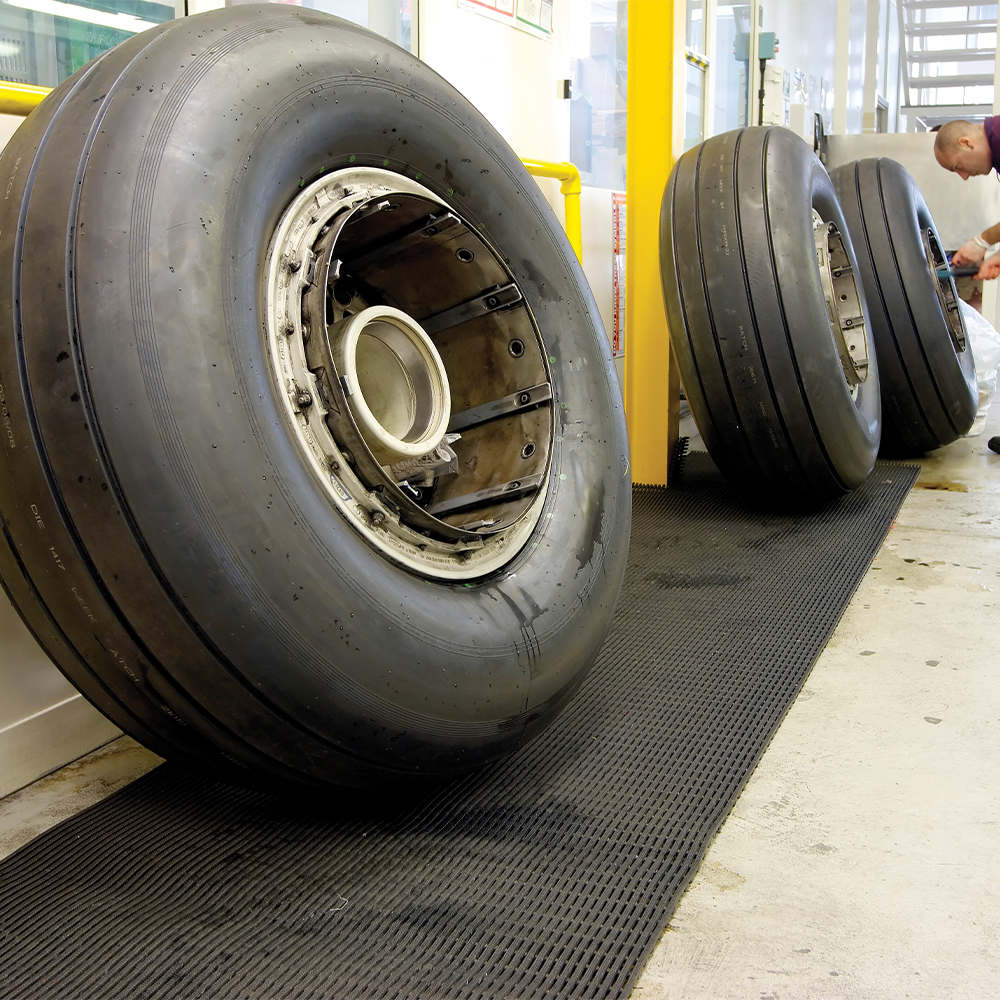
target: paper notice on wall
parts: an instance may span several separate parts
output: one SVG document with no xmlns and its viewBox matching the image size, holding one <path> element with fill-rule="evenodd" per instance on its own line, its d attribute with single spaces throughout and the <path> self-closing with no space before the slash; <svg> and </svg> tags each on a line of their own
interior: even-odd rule
<svg viewBox="0 0 1000 1000">
<path fill-rule="evenodd" d="M 457 0 L 457 4 L 460 8 L 472 11 L 522 30 L 541 38 L 550 39 L 552 34 L 552 9 L 554 0 Z"/>
<path fill-rule="evenodd" d="M 472 11 L 501 22 L 516 27 L 515 10 L 515 0 L 457 0 L 457 4 L 460 8 Z"/>
<path fill-rule="evenodd" d="M 511 21 L 514 17 L 515 0 L 466 0 L 463 2 L 460 1 L 458 5 L 467 9 L 479 9 L 479 12 L 486 13 L 491 13 L 502 15 L 504 20 Z"/>
<path fill-rule="evenodd" d="M 613 315 L 612 344 L 614 358 L 621 357 L 625 352 L 626 290 L 626 194 L 616 191 L 612 196 L 612 246 L 613 250 L 612 261 L 613 272 L 612 277 Z"/>
<path fill-rule="evenodd" d="M 516 16 L 521 25 L 546 33 L 551 33 L 552 27 L 552 0 L 516 0 Z"/>
</svg>

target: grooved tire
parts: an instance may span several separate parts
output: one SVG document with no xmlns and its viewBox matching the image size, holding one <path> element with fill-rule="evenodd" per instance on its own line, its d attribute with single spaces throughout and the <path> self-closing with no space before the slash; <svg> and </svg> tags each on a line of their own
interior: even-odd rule
<svg viewBox="0 0 1000 1000">
<path fill-rule="evenodd" d="M 228 7 L 154 28 L 109 51 L 63 84 L 29 117 L 0 158 L 7 198 L 0 210 L 0 390 L 5 428 L 0 473 L 0 572 L 9 596 L 43 647 L 86 697 L 120 726 L 159 754 L 206 765 L 228 778 L 285 789 L 339 785 L 367 788 L 459 773 L 514 750 L 553 718 L 595 661 L 625 572 L 631 500 L 623 409 L 607 341 L 578 263 L 550 209 L 516 157 L 469 103 L 412 55 L 353 25 L 306 8 L 260 5 Z M 451 383 L 451 414 L 465 421 L 449 464 L 414 474 L 405 498 L 388 471 L 343 443 L 352 426 L 338 406 L 364 387 L 342 385 L 332 360 L 307 353 L 328 340 L 317 328 L 345 312 L 343 301 L 424 317 Z M 506 284 L 463 305 L 467 290 L 499 273 Z M 297 387 L 282 380 L 294 354 Z"/>
<path fill-rule="evenodd" d="M 855 249 L 869 311 L 880 371 L 884 428 L 883 445 L 888 453 L 912 457 L 951 442 L 967 432 L 974 422 L 978 406 L 978 389 L 971 349 L 957 349 L 948 323 L 965 336 L 952 278 L 941 281 L 932 272 L 924 236 L 931 234 L 934 247 L 941 248 L 934 223 L 918 186 L 902 165 L 888 158 L 870 158 L 843 165 L 831 172 Z"/>
<path fill-rule="evenodd" d="M 814 211 L 837 227 L 850 254 L 843 218 L 827 172 L 809 147 L 789 131 L 778 128 L 750 128 L 714 137 L 683 155 L 674 168 L 663 197 L 660 234 L 661 274 L 672 343 L 692 413 L 709 452 L 723 473 L 748 494 L 783 503 L 809 505 L 828 500 L 861 484 L 872 469 L 879 444 L 878 371 L 872 356 L 866 378 L 852 392 L 845 378 L 822 288 L 812 223 Z"/>
</svg>

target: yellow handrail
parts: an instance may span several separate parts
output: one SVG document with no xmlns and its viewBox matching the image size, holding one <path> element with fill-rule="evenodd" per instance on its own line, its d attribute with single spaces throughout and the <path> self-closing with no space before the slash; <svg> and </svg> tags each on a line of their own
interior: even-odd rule
<svg viewBox="0 0 1000 1000">
<path fill-rule="evenodd" d="M 578 258 L 582 264 L 582 233 L 580 199 L 582 188 L 580 175 L 576 166 L 569 162 L 559 162 L 528 160 L 521 160 L 530 174 L 561 180 L 560 190 L 564 197 L 565 219 L 565 226 L 567 237 Z"/>
<path fill-rule="evenodd" d="M 0 113 L 21 116 L 27 116 L 44 98 L 50 92 L 51 88 L 19 83 L 5 82 L 0 87 Z"/>
</svg>

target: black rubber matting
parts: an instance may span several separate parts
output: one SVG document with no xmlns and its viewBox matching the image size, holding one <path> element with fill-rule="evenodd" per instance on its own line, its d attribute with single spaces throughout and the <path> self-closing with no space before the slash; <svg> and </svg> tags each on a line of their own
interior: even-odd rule
<svg viewBox="0 0 1000 1000">
<path fill-rule="evenodd" d="M 879 463 L 863 488 L 809 517 L 764 514 L 743 508 L 703 453 L 691 454 L 674 489 L 636 488 L 629 570 L 611 634 L 584 688 L 554 726 L 512 758 L 449 785 L 417 805 L 365 816 L 335 798 L 326 814 L 211 782 L 168 764 L 46 833 L 0 864 L 0 997 L 7 998 L 184 998 L 292 1000 L 299 998 L 609 998 L 627 995 L 696 867 L 860 581 L 916 476 L 916 467 Z"/>
</svg>

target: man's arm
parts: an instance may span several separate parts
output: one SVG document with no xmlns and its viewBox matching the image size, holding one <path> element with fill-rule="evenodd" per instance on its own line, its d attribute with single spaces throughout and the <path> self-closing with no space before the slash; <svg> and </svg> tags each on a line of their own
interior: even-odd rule
<svg viewBox="0 0 1000 1000">
<path fill-rule="evenodd" d="M 979 270 L 975 276 L 978 279 L 996 279 L 1000 274 L 1000 251 L 985 258 L 982 263 Z"/>
<path fill-rule="evenodd" d="M 957 266 L 979 262 L 983 260 L 988 247 L 1000 241 L 1000 222 L 981 232 L 980 237 L 975 237 L 964 244 L 955 252 L 952 258 L 952 264 Z M 976 277 L 983 277 L 982 272 Z M 995 273 L 990 277 L 996 277 Z"/>
</svg>

